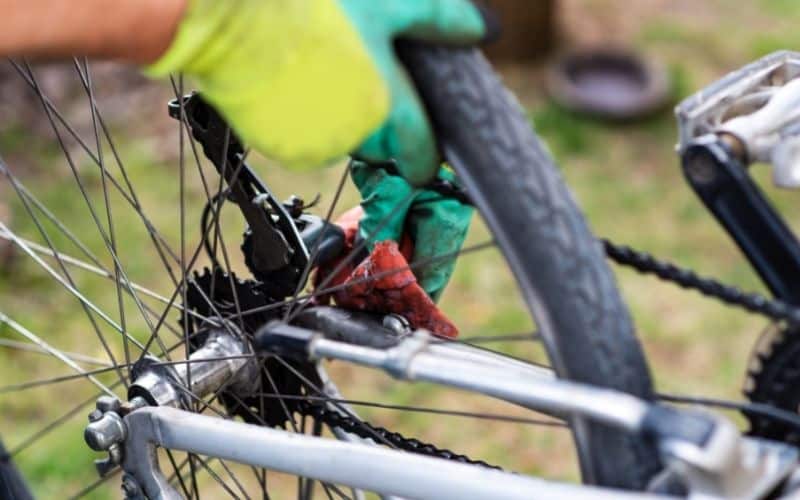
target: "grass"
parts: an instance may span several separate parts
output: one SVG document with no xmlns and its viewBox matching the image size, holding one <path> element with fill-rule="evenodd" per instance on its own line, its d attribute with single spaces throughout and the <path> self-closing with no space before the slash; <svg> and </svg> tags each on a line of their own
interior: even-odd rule
<svg viewBox="0 0 800 500">
<path fill-rule="evenodd" d="M 613 126 L 574 115 L 546 101 L 537 90 L 530 90 L 515 68 L 512 81 L 530 109 L 533 123 L 552 149 L 597 234 L 654 253 L 752 291 L 764 289 L 723 231 L 713 222 L 683 180 L 674 151 L 676 136 L 673 117 L 667 112 L 640 123 Z M 739 398 L 745 363 L 765 321 L 624 269 L 617 269 L 619 282 L 633 315 L 660 391 Z M 659 9 L 654 1 L 636 3 L 639 23 L 625 32 L 626 40 L 663 60 L 669 69 L 675 101 L 733 69 L 773 49 L 800 47 L 794 28 L 800 17 L 791 0 L 762 0 L 733 9 L 723 0 L 715 0 L 687 8 Z M 554 478 L 574 480 L 577 476 L 568 433 L 473 420 L 364 409 L 365 418 L 469 455 Z M 0 281 L 0 309 L 60 349 L 106 356 L 77 300 L 54 286 L 29 259 L 19 259 L 13 272 Z M 533 327 L 499 255 L 483 253 L 462 258 L 442 304 L 467 336 L 528 331 Z M 64 219 L 109 268 L 113 268 L 79 192 L 65 190 L 72 175 L 50 141 L 30 137 L 19 125 L 0 133 L 0 147 L 10 165 L 26 165 L 19 174 L 41 200 Z M 180 214 L 174 209 L 179 193 L 175 154 L 164 154 L 162 143 L 175 145 L 174 130 L 163 138 L 120 122 L 117 145 L 133 183 L 148 214 L 176 252 L 180 251 Z M 41 498 L 60 497 L 96 479 L 81 435 L 87 411 L 78 412 L 67 424 L 18 456 L 19 463 Z M 336 363 L 329 367 L 349 398 L 519 415 L 521 410 L 489 400 L 425 385 L 398 384 L 381 375 Z M 10 447 L 98 390 L 86 384 L 64 383 L 52 388 L 0 395 L 0 434 Z M 116 240 L 131 280 L 168 295 L 171 285 L 139 219 L 120 196 L 112 193 Z M 291 173 L 256 158 L 256 167 L 280 197 L 295 193 L 311 200 L 318 190 L 329 196 L 341 172 L 337 169 L 311 173 Z M 48 357 L 0 350 L 0 386 L 69 372 Z M 106 279 L 75 272 L 76 284 L 95 304 L 116 312 L 116 294 Z M 8 185 L 0 186 L 0 195 L 11 202 L 15 229 L 34 240 L 42 241 Z M 797 194 L 771 189 L 766 168 L 756 167 L 756 177 L 785 214 L 797 209 Z M 75 152 L 76 166 L 100 208 L 102 179 L 83 154 Z M 224 213 L 227 244 L 234 254 L 244 226 L 232 210 Z M 142 342 L 148 329 L 132 300 L 125 299 L 126 323 Z M 197 215 L 204 192 L 196 171 L 190 171 L 186 188 L 192 204 L 186 213 Z M 46 224 L 58 247 L 77 257 L 80 251 Z M 123 345 L 107 324 L 99 325 L 120 359 Z M 196 245 L 198 220 L 192 215 L 187 220 L 188 250 Z M 610 0 L 573 2 L 594 9 L 620 8 L 620 3 Z M 489 234 L 477 223 L 470 234 L 470 243 L 484 242 Z M 97 489 L 92 498 L 117 498 L 117 485 Z M 498 346 L 516 354 L 541 358 L 542 353 L 502 344 Z M 341 207 L 357 203 L 356 192 L 348 186 Z M 13 338 L 16 333 L 0 326 L 0 336 Z M 153 102 L 150 114 L 161 113 L 161 102 Z M 522 76 L 536 77 L 536 70 L 522 69 Z M 98 378 L 110 384 L 114 377 L 106 374 Z M 105 226 L 105 212 L 97 215 Z M 254 484 L 250 474 L 245 485 Z"/>
</svg>

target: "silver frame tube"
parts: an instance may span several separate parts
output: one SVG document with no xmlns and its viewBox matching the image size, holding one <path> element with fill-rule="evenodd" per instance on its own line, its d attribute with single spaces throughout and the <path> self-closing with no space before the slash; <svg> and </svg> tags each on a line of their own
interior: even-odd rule
<svg viewBox="0 0 800 500">
<path fill-rule="evenodd" d="M 468 499 L 527 500 L 534 498 L 562 498 L 595 500 L 668 498 L 660 496 L 549 482 L 544 480 L 377 447 L 308 436 L 195 414 L 167 407 L 139 409 L 124 418 L 129 428 L 124 469 L 136 479 L 148 498 L 165 499 L 181 498 L 166 482 L 158 467 L 155 446 L 199 454 L 382 494 L 424 500 L 450 498 Z"/>
<path fill-rule="evenodd" d="M 575 414 L 633 432 L 639 431 L 643 420 L 649 408 L 648 404 L 632 396 L 618 392 L 585 386 L 557 379 L 548 370 L 524 369 L 516 365 L 504 366 L 496 361 L 484 364 L 476 364 L 474 360 L 456 355 L 452 357 L 442 356 L 441 348 L 436 355 L 430 352 L 429 339 L 424 334 L 413 338 L 407 339 L 397 347 L 386 350 L 372 349 L 329 340 L 319 336 L 311 341 L 308 350 L 312 358 L 331 358 L 382 369 L 398 379 L 431 382 L 484 394 L 548 414 Z M 454 351 L 463 356 L 464 352 Z"/>
</svg>

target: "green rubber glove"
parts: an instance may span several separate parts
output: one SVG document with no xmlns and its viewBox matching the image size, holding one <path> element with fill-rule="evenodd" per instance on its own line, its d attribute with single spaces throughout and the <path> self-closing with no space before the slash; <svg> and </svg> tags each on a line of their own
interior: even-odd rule
<svg viewBox="0 0 800 500">
<path fill-rule="evenodd" d="M 400 241 L 404 233 L 408 232 L 414 243 L 414 254 L 411 263 L 426 263 L 422 266 L 414 264 L 413 271 L 422 287 L 434 301 L 438 301 L 450 279 L 455 268 L 457 253 L 462 247 L 467 235 L 474 210 L 471 206 L 463 204 L 456 199 L 445 197 L 436 191 L 424 188 L 415 189 L 402 177 L 390 174 L 382 168 L 372 166 L 355 160 L 351 166 L 351 175 L 361 194 L 364 214 L 359 227 L 359 234 L 362 239 L 368 240 L 370 252 L 375 243 L 389 240 Z M 455 183 L 455 175 L 448 167 L 441 167 L 438 174 L 439 178 Z"/>
<path fill-rule="evenodd" d="M 392 41 L 399 36 L 438 43 L 468 44 L 480 40 L 487 31 L 480 11 L 467 0 L 191 0 L 170 49 L 146 71 L 154 77 L 180 71 L 196 78 L 203 95 L 224 115 L 245 143 L 291 167 L 318 166 L 352 152 L 372 160 L 396 159 L 401 173 L 414 185 L 428 181 L 438 171 L 438 157 L 430 125 L 411 82 L 394 55 Z"/>
</svg>

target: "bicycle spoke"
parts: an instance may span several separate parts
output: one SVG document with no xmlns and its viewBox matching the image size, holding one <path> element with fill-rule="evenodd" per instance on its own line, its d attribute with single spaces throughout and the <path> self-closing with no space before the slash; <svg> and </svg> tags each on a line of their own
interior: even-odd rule
<svg viewBox="0 0 800 500">
<path fill-rule="evenodd" d="M 268 398 L 279 398 L 287 400 L 297 400 L 318 403 L 331 403 L 341 405 L 346 405 L 406 412 L 431 414 L 455 417 L 497 421 L 547 427 L 569 427 L 564 422 L 552 419 L 540 419 L 510 416 L 491 413 L 472 412 L 456 410 L 403 405 L 398 405 L 366 401 L 333 398 L 326 396 L 300 396 L 283 394 L 279 395 L 262 393 L 258 397 Z"/>
<path fill-rule="evenodd" d="M 206 198 L 208 205 L 211 209 L 213 218 L 215 247 L 210 256 L 215 265 L 217 264 L 216 257 L 216 243 L 220 242 L 229 282 L 233 296 L 240 329 L 245 331 L 243 320 L 241 316 L 241 307 L 233 276 L 232 267 L 220 226 L 220 214 L 222 207 L 225 172 L 228 165 L 227 161 L 223 165 L 223 170 L 219 178 L 216 195 L 211 194 L 207 180 L 202 168 L 200 157 L 195 143 L 189 135 L 189 125 L 182 99 L 183 94 L 173 78 L 170 78 L 174 94 L 180 103 L 180 121 L 184 124 L 181 128 L 181 135 L 186 134 L 198 173 Z M 231 131 L 228 127 L 221 158 L 227 158 Z M 213 298 L 214 284 L 212 280 L 212 302 Z M 206 228 L 201 228 L 204 233 Z"/>
<path fill-rule="evenodd" d="M 190 499 L 191 496 L 183 478 L 181 472 L 185 466 L 188 462 L 188 458 L 179 466 L 175 460 L 174 455 L 170 449 L 166 449 L 167 456 L 174 471 L 173 478 L 177 478 L 179 484 L 184 494 L 186 499 Z M 174 480 L 172 478 L 168 479 L 168 484 L 174 484 Z"/>
<path fill-rule="evenodd" d="M 669 394 L 660 393 L 655 395 L 660 400 L 673 403 L 712 407 L 720 409 L 761 414 L 774 420 L 783 422 L 792 426 L 800 431 L 800 415 L 768 404 L 747 402 L 740 402 L 722 399 L 705 397 Z"/>
<path fill-rule="evenodd" d="M 160 318 L 154 332 L 145 344 L 147 349 L 155 339 L 160 328 L 164 321 L 172 303 L 178 298 L 186 281 L 185 275 L 173 292 L 168 305 L 164 312 Z M 202 250 L 203 246 L 202 239 L 207 238 L 209 227 L 202 236 L 201 241 L 196 248 L 191 258 L 186 266 L 188 268 L 193 268 Z M 233 179 L 237 178 L 247 156 L 247 152 L 245 152 L 238 167 L 234 172 Z M 222 318 L 216 310 L 216 306 L 203 294 L 204 299 L 221 320 Z M 230 331 L 229 327 L 223 322 L 219 325 L 225 327 Z M 199 288 L 195 288 L 200 292 Z M 219 216 L 219 211 L 216 215 Z"/>
<path fill-rule="evenodd" d="M 39 430 L 30 435 L 14 448 L 9 451 L 9 456 L 13 458 L 17 455 L 37 442 L 49 433 L 59 427 L 64 423 L 72 418 L 80 412 L 85 411 L 86 407 L 95 403 L 99 397 L 106 393 L 104 391 L 95 394 L 91 397 L 83 401 L 68 411 L 52 421 Z M 117 388 L 123 384 L 119 381 L 109 387 L 112 390 Z"/>
<path fill-rule="evenodd" d="M 30 192 L 18 178 L 14 178 L 20 193 L 38 210 L 88 258 L 94 266 L 102 267 L 102 265 L 97 257 L 81 242 L 79 238 L 72 233 L 53 213 Z M 0 171 L 8 177 L 11 175 L 4 167 L 0 166 Z"/>
<path fill-rule="evenodd" d="M 330 490 L 337 494 L 338 497 L 345 500 L 353 500 L 343 492 L 335 485 L 328 483 L 324 482 L 320 482 L 320 483 L 330 498 Z"/>
<path fill-rule="evenodd" d="M 122 328 L 111 318 L 97 306 L 88 299 L 76 289 L 63 277 L 39 257 L 25 242 L 20 239 L 0 220 L 0 230 L 8 235 L 13 242 L 34 260 L 49 274 L 84 305 L 96 314 L 115 330 L 121 334 L 123 334 Z M 130 340 L 144 351 L 144 346 L 134 339 Z M 54 255 L 58 253 L 53 249 Z"/>
<path fill-rule="evenodd" d="M 48 386 L 64 382 L 89 379 L 95 381 L 94 376 L 109 373 L 117 370 L 119 366 L 112 366 L 110 367 L 102 368 L 89 371 L 82 371 L 78 374 L 74 375 L 64 375 L 41 380 L 31 381 L 23 383 L 3 386 L 0 386 L 0 394 L 22 391 L 29 389 Z M 65 359 L 73 360 L 65 356 Z"/>
<path fill-rule="evenodd" d="M 21 351 L 30 352 L 38 354 L 49 355 L 49 352 L 37 345 L 28 343 L 15 341 L 3 338 L 0 338 L 0 346 Z M 99 359 L 90 357 L 83 354 L 60 350 L 64 355 L 70 358 L 74 361 L 97 366 L 110 367 L 112 366 L 109 362 Z"/>
<path fill-rule="evenodd" d="M 98 112 L 89 67 L 88 59 L 84 58 L 84 74 L 81 74 L 81 67 L 76 57 L 74 63 L 87 94 L 91 110 L 92 124 L 101 174 L 101 183 L 108 230 L 109 246 L 109 251 L 114 262 L 114 271 L 120 322 L 123 331 L 127 332 L 127 328 L 122 289 L 120 282 L 121 267 L 117 255 L 117 242 L 108 190 L 107 171 L 104 158 L 103 147 L 98 129 Z M 131 362 L 130 347 L 126 333 L 123 337 L 123 346 L 125 361 L 128 366 Z M 142 308 L 142 314 L 145 320 L 152 329 L 147 315 Z"/>
<path fill-rule="evenodd" d="M 186 310 L 188 307 L 188 301 L 187 296 L 188 292 L 186 256 L 186 227 L 185 204 L 185 194 L 186 188 L 184 122 L 180 120 L 179 125 L 179 212 L 180 252 L 181 289 L 181 298 L 183 310 L 182 315 L 182 321 L 184 336 L 184 346 L 185 358 L 189 360 L 191 346 L 189 342 L 188 317 Z M 187 364 L 186 371 L 187 387 L 192 388 L 192 381 L 191 364 Z M 181 92 L 183 89 L 183 75 L 179 75 L 179 79 Z M 183 101 L 181 98 L 180 103 L 181 108 L 183 108 Z"/>
<path fill-rule="evenodd" d="M 216 482 L 233 498 L 239 498 L 227 484 L 217 475 L 203 459 L 196 455 L 194 455 L 196 461 L 199 462 L 209 475 Z"/>
<path fill-rule="evenodd" d="M 307 479 L 301 476 L 297 476 L 297 488 L 298 500 L 303 500 L 303 495 L 305 494 Z M 302 414 L 301 417 L 300 434 L 306 434 L 307 418 L 307 414 Z"/>
<path fill-rule="evenodd" d="M 69 500 L 77 500 L 81 499 L 85 497 L 94 491 L 94 490 L 103 485 L 112 479 L 117 477 L 122 470 L 118 468 L 113 471 L 109 472 L 106 476 L 100 478 L 88 486 L 81 490 L 77 493 L 69 497 Z"/>
<path fill-rule="evenodd" d="M 313 264 L 320 250 L 324 235 L 332 219 L 333 214 L 341 197 L 346 181 L 350 172 L 349 163 L 343 173 L 339 182 L 334 196 L 325 217 L 323 231 L 318 237 L 313 246 L 309 254 L 309 258 L 308 262 L 303 270 L 298 286 L 290 300 L 290 304 L 295 304 L 299 295 L 311 272 Z M 284 321 L 288 321 L 292 311 L 291 306 L 287 311 L 284 317 Z"/>
<path fill-rule="evenodd" d="M 4 313 L 0 311 L 0 323 L 6 324 L 19 334 L 49 353 L 80 374 L 90 381 L 96 386 L 110 396 L 115 396 L 112 390 L 98 380 L 93 376 L 87 372 L 70 358 L 51 346 L 39 337 L 9 317 Z M 110 369 L 117 370 L 116 366 Z M 109 370 L 104 368 L 104 372 Z"/>
<path fill-rule="evenodd" d="M 140 203 L 131 184 L 103 119 L 99 115 L 99 121 L 117 163 L 130 190 L 129 194 L 112 175 L 108 174 L 108 179 L 118 192 L 135 211 L 142 221 L 150 236 L 168 272 L 172 274 L 170 266 L 166 261 L 166 257 L 163 253 L 164 248 L 175 263 L 179 260 L 175 253 L 169 246 L 164 238 L 155 228 L 151 221 L 144 214 Z M 81 147 L 90 159 L 99 166 L 99 160 L 85 141 L 75 130 L 46 96 L 41 95 L 46 111 L 52 114 Z M 8 59 L 16 71 L 31 88 L 35 90 L 35 83 L 22 67 L 12 59 Z"/>
<path fill-rule="evenodd" d="M 82 83 L 88 95 L 92 110 L 92 122 L 98 151 L 97 152 L 98 163 L 101 173 L 101 182 L 108 220 L 109 232 L 108 237 L 103 235 L 114 263 L 115 280 L 120 310 L 122 327 L 124 327 L 124 311 L 120 281 L 120 276 L 130 285 L 130 280 L 122 267 L 117 256 L 113 220 L 109 202 L 107 180 L 110 175 L 105 165 L 102 146 L 98 129 L 99 111 L 93 93 L 90 74 L 87 61 L 85 68 L 85 74 L 81 73 L 80 66 L 76 58 L 75 64 Z M 149 316 L 137 294 L 129 286 L 129 292 L 151 333 L 154 328 Z M 130 352 L 126 337 L 124 345 L 126 361 L 130 365 Z M 135 191 L 126 176 L 131 193 L 135 195 Z M 110 144 L 112 142 L 107 130 L 103 130 Z M 119 161 L 120 170 L 124 172 L 124 168 Z M 159 342 L 160 347 L 164 353 L 164 345 Z"/>
<path fill-rule="evenodd" d="M 240 492 L 242 493 L 242 497 L 248 500 L 252 497 L 249 496 L 239 480 L 226 464 L 225 461 L 220 459 L 218 461 L 227 474 L 237 487 Z"/>
<path fill-rule="evenodd" d="M 56 272 L 48 266 L 31 250 L 24 247 L 23 243 L 0 221 L 0 230 L 6 234 L 18 245 L 23 245 L 23 250 L 60 282 L 66 286 L 81 303 L 82 307 L 106 353 L 113 365 L 117 365 L 116 360 L 105 337 L 90 310 L 99 312 L 98 308 L 89 302 L 75 287 L 75 283 L 65 265 L 57 256 L 57 252 L 48 234 L 26 200 L 17 188 L 8 166 L 0 159 L 0 168 L 7 173 L 12 185 L 19 196 L 26 210 L 43 238 L 54 255 L 63 274 L 63 278 Z M 123 373 L 119 370 L 118 375 L 121 381 L 126 382 Z M 119 327 L 118 331 L 126 338 L 127 333 Z M 107 320 L 111 317 L 105 316 Z"/>
<path fill-rule="evenodd" d="M 339 262 L 325 279 L 324 278 L 318 287 L 323 289 L 328 286 L 343 269 L 354 261 L 368 245 L 372 238 L 373 238 L 390 223 L 399 210 L 408 205 L 417 193 L 416 191 L 412 191 L 402 200 L 395 205 L 378 223 L 372 233 L 352 249 L 346 257 Z M 298 303 L 297 308 L 286 318 L 285 322 L 290 322 L 311 303 L 311 298 Z"/>
<path fill-rule="evenodd" d="M 58 251 L 54 251 L 23 238 L 19 237 L 17 238 L 38 254 L 59 259 L 70 266 L 86 271 L 111 280 L 115 280 L 114 276 L 111 272 L 104 268 L 92 265 Z M 145 296 L 167 305 L 171 308 L 179 310 L 183 309 L 180 305 L 174 303 L 170 304 L 169 299 L 149 289 L 135 283 L 121 283 L 129 294 L 131 289 Z M 188 310 L 188 314 L 202 321 L 209 321 L 210 319 L 192 310 Z M 151 308 L 143 303 L 144 308 L 152 318 L 159 318 L 158 314 Z M 11 236 L 4 230 L 0 228 L 0 239 L 4 239 L 13 242 Z M 168 323 L 165 323 L 165 327 L 178 335 L 177 330 Z M 182 333 L 178 336 L 182 338 Z"/>
<path fill-rule="evenodd" d="M 198 456 L 190 453 L 188 458 L 178 465 L 169 449 L 166 452 L 174 471 L 173 475 L 166 481 L 171 485 L 177 480 L 187 498 L 194 498 L 200 494 L 194 494 L 190 493 L 183 478 L 182 472 L 186 465 L 190 463 L 190 457 L 200 463 L 209 474 L 234 498 L 240 498 L 239 496 L 234 493 L 232 489 L 225 484 L 222 480 L 210 467 L 211 460 L 203 460 Z M 239 490 L 243 493 L 243 498 L 250 498 L 242 485 L 222 459 L 214 458 L 226 471 Z"/>
<path fill-rule="evenodd" d="M 334 499 L 331 493 L 330 488 L 325 487 L 325 485 L 323 485 L 323 488 L 326 494 L 328 500 L 334 500 Z"/>
<path fill-rule="evenodd" d="M 200 498 L 199 490 L 197 482 L 197 469 L 195 463 L 199 458 L 196 454 L 189 453 L 188 456 L 189 461 L 190 475 L 192 487 L 192 492 L 195 499 L 199 500 Z"/>
<path fill-rule="evenodd" d="M 65 143 L 62 135 L 47 104 L 48 102 L 39 85 L 31 67 L 26 60 L 24 66 L 27 71 L 30 82 L 40 101 L 53 131 L 60 146 L 93 221 L 114 263 L 116 276 L 122 275 L 128 281 L 115 250 L 115 245 L 101 224 L 97 211 L 80 176 L 75 163 Z M 103 158 L 99 135 L 97 128 L 96 108 L 93 98 L 89 77 L 81 74 L 79 64 L 76 59 L 76 67 L 83 83 L 91 97 L 93 122 L 98 149 L 96 157 L 103 182 L 106 203 L 108 206 L 107 188 L 106 181 L 108 174 Z M 120 303 L 120 311 L 123 316 L 119 326 L 122 334 L 128 360 L 130 356 L 128 345 L 128 338 L 121 298 L 121 293 L 119 293 Z M 148 316 L 144 311 L 135 293 L 131 292 L 134 300 L 139 308 L 148 327 L 152 330 L 152 325 Z"/>
<path fill-rule="evenodd" d="M 314 487 L 316 480 L 308 478 L 310 479 L 306 479 L 302 494 L 298 496 L 300 500 L 312 500 L 313 497 Z M 313 423 L 312 435 L 316 437 L 320 437 L 322 435 L 323 427 L 321 422 L 315 419 Z M 305 415 L 304 417 L 304 424 L 305 422 Z"/>
</svg>

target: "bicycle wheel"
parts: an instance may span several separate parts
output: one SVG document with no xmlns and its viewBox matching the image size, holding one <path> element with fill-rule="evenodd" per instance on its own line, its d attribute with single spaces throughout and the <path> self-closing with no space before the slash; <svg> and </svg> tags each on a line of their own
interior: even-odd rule
<svg viewBox="0 0 800 500">
<path fill-rule="evenodd" d="M 401 50 L 433 117 L 445 154 L 469 189 L 505 255 L 544 338 L 550 359 L 558 377 L 632 393 L 645 399 L 654 399 L 646 361 L 602 250 L 592 234 L 546 149 L 538 140 L 516 99 L 502 84 L 486 60 L 476 50 L 434 49 L 408 44 Z M 572 422 L 585 481 L 602 485 L 641 489 L 659 468 L 655 450 L 618 432 L 585 421 Z"/>
<path fill-rule="evenodd" d="M 113 394 L 127 400 L 145 354 L 169 364 L 201 368 L 190 357 L 198 352 L 205 323 L 215 321 L 245 338 L 267 320 L 285 318 L 310 303 L 313 294 L 297 293 L 279 300 L 267 297 L 273 290 L 253 278 L 241 254 L 243 221 L 218 170 L 203 159 L 203 150 L 192 140 L 186 120 L 170 130 L 154 113 L 146 113 L 146 143 L 132 131 L 130 114 L 110 120 L 97 103 L 113 103 L 118 94 L 90 71 L 85 61 L 75 61 L 72 80 L 84 105 L 68 92 L 50 95 L 47 82 L 24 62 L 10 66 L 26 87 L 28 108 L 37 109 L 46 134 L 3 142 L 1 193 L 12 202 L 13 219 L 2 220 L 0 238 L 15 247 L 14 263 L 0 284 L 0 375 L 0 427 L 10 455 L 42 496 L 74 492 L 77 497 L 106 494 L 108 478 L 92 480 L 91 460 L 98 457 L 81 442 L 86 415 L 100 394 Z M 622 390 L 647 398 L 652 395 L 646 365 L 602 254 L 557 173 L 519 109 L 488 66 L 474 51 L 434 51 L 411 61 L 441 132 L 447 156 L 465 180 L 492 237 L 489 244 L 468 244 L 461 256 L 490 250 L 505 258 L 539 332 L 507 338 L 512 354 L 519 352 L 517 342 L 541 346 L 560 377 Z M 296 365 L 273 357 L 258 360 L 259 393 L 242 394 L 228 388 L 232 375 L 201 397 L 187 389 L 183 405 L 190 409 L 316 435 L 326 432 L 313 418 L 320 400 L 353 417 L 351 406 L 373 418 L 375 405 L 417 414 L 435 412 L 453 417 L 502 420 L 515 410 L 489 411 L 442 410 L 408 404 L 408 390 L 392 391 L 393 400 L 365 401 L 350 395 L 374 394 L 374 384 L 384 392 L 386 382 L 369 378 L 363 384 L 347 367 L 331 366 L 332 377 L 350 399 L 334 398 L 321 390 L 326 379 L 311 366 Z M 206 490 L 213 496 L 249 497 L 256 491 L 284 496 L 293 488 L 299 498 L 358 496 L 345 488 L 277 475 L 193 455 L 166 453 L 166 474 L 187 498 Z M 659 467 L 652 449 L 608 429 L 577 420 L 571 422 L 585 482 L 640 489 Z M 356 200 L 353 191 L 342 191 L 347 176 L 328 171 L 309 180 L 283 173 L 270 179 L 276 192 L 311 182 L 331 187 L 323 219 Z M 152 153 L 171 141 L 179 143 L 168 162 Z M 163 110 L 150 93 L 138 96 L 139 107 Z M 171 98 L 183 96 L 182 84 L 174 80 Z M 500 342 L 507 331 L 489 332 L 490 342 Z M 46 177 L 40 168 L 19 169 L 19 164 L 48 165 Z M 156 140 L 150 129 L 174 131 Z M 221 143 L 228 149 L 232 141 L 223 130 Z M 451 446 L 470 446 L 460 435 Z M 414 430 L 437 429 L 437 420 Z M 384 426 L 414 422 L 380 421 Z M 458 319 L 467 309 L 450 313 Z"/>
</svg>

